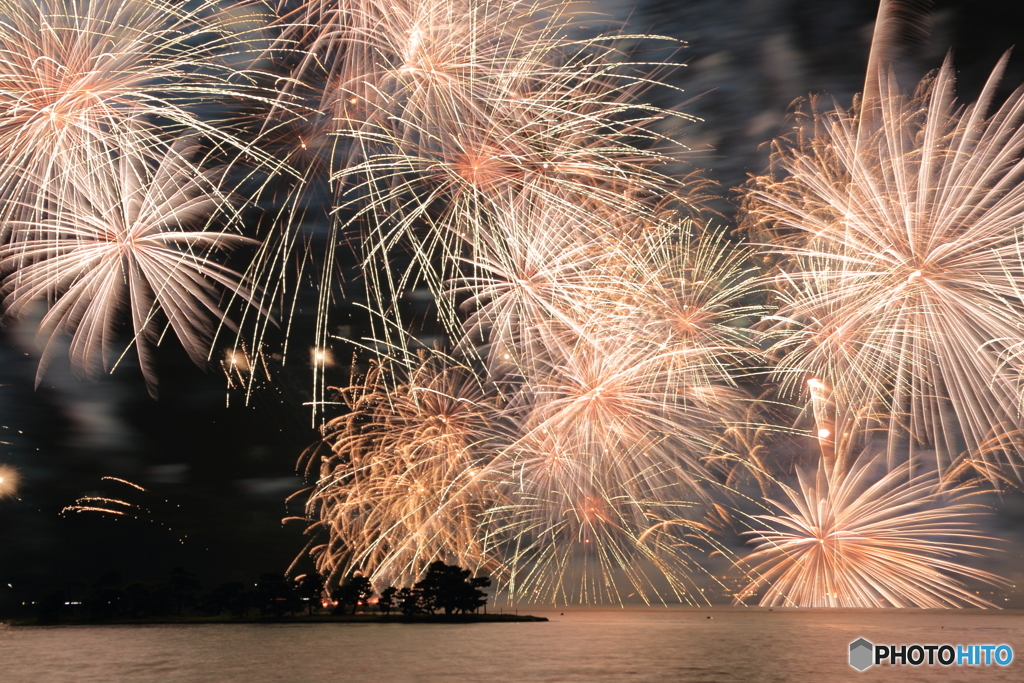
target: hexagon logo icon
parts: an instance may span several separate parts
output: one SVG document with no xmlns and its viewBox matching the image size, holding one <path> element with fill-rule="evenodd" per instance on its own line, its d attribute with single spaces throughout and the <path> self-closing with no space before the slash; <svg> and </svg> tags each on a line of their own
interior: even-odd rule
<svg viewBox="0 0 1024 683">
<path fill-rule="evenodd" d="M 863 671 L 873 665 L 873 644 L 862 637 L 854 641 L 849 644 L 849 665 L 859 671 Z"/>
</svg>

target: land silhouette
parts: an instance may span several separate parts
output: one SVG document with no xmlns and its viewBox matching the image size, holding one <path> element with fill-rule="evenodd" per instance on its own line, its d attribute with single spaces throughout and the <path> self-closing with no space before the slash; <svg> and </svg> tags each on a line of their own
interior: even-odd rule
<svg viewBox="0 0 1024 683">
<path fill-rule="evenodd" d="M 470 570 L 439 561 L 431 564 L 420 581 L 408 587 L 387 586 L 377 595 L 369 578 L 356 572 L 335 588 L 329 589 L 319 575 L 313 573 L 291 578 L 279 573 L 263 573 L 254 585 L 238 581 L 222 583 L 204 593 L 198 575 L 180 567 L 173 568 L 166 580 L 154 582 L 125 581 L 117 570 L 110 570 L 92 582 L 72 581 L 62 588 L 54 588 L 39 600 L 27 604 L 16 625 L 48 624 L 237 623 L 269 622 L 322 623 L 345 621 L 463 622 L 488 621 L 543 621 L 547 619 L 502 612 L 486 614 L 488 596 L 484 589 L 492 584 L 489 576 L 473 576 Z"/>
</svg>

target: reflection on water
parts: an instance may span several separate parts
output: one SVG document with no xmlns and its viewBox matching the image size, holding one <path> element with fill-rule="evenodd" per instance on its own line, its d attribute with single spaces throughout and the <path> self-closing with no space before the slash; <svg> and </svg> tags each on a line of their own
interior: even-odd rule
<svg viewBox="0 0 1024 683">
<path fill-rule="evenodd" d="M 0 625 L 0 679 L 5 683 L 166 683 L 375 682 L 380 681 L 520 683 L 524 681 L 762 683 L 789 681 L 1024 681 L 1024 616 L 1019 612 L 917 611 L 604 610 L 568 609 L 563 613 L 530 610 L 551 618 L 550 623 L 419 625 L 379 624 L 148 626 L 14 628 Z M 847 665 L 848 644 L 860 636 L 882 644 L 1009 644 L 1014 648 L 1015 661 L 1008 667 L 874 667 L 860 674 Z"/>
</svg>

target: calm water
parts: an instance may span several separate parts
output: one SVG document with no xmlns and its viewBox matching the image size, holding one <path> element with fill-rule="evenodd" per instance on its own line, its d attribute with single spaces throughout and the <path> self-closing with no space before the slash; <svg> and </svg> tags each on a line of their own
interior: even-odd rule
<svg viewBox="0 0 1024 683">
<path fill-rule="evenodd" d="M 1024 681 L 1024 614 L 953 611 L 935 613 L 890 611 L 878 612 L 682 610 L 568 610 L 564 613 L 530 610 L 551 618 L 549 623 L 421 625 L 383 624 L 140 626 L 15 628 L 0 625 L 0 680 L 4 683 L 165 683 L 376 682 L 380 681 L 517 683 L 529 681 L 712 683 L 766 683 L 786 681 Z M 1015 660 L 1009 667 L 873 667 L 860 674 L 847 665 L 848 643 L 862 636 L 875 643 L 1008 644 L 1014 648 Z"/>
</svg>

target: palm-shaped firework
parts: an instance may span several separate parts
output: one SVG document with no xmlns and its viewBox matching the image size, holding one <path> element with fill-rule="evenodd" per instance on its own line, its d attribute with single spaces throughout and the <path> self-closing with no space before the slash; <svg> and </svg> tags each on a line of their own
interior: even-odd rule
<svg viewBox="0 0 1024 683">
<path fill-rule="evenodd" d="M 195 161 L 199 145 L 191 138 L 180 138 L 154 163 L 150 161 L 151 149 L 138 153 L 123 147 L 119 156 L 108 156 L 103 168 L 51 198 L 55 217 L 29 223 L 20 229 L 35 236 L 0 247 L 0 266 L 9 272 L 3 284 L 9 316 L 27 315 L 37 301 L 51 302 L 38 329 L 45 346 L 40 376 L 64 334 L 71 336 L 70 354 L 74 366 L 88 375 L 111 365 L 117 357 L 118 321 L 125 308 L 131 320 L 132 337 L 150 393 L 155 393 L 156 381 L 151 348 L 166 319 L 191 358 L 200 365 L 206 362 L 208 343 L 218 325 L 229 324 L 221 305 L 223 294 L 250 301 L 250 293 L 235 272 L 215 260 L 212 255 L 253 241 L 236 234 L 204 230 L 212 216 L 230 205 L 230 199 L 219 192 L 217 180 L 223 169 L 202 170 Z"/>
</svg>

